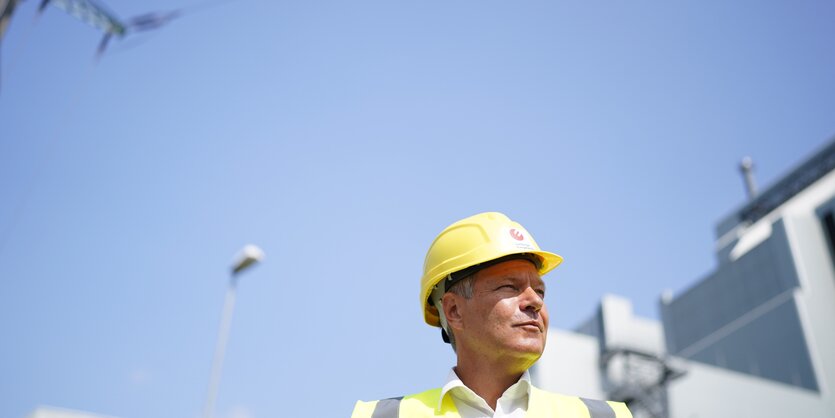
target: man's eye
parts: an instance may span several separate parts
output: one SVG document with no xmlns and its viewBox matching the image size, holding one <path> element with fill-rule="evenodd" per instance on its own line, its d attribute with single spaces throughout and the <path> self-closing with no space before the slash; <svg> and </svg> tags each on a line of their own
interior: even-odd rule
<svg viewBox="0 0 835 418">
<path fill-rule="evenodd" d="M 545 296 L 545 290 L 541 289 L 537 289 L 539 290 L 536 290 L 536 293 L 540 295 L 541 298 L 544 298 Z"/>
<path fill-rule="evenodd" d="M 507 285 L 503 285 L 498 288 L 496 290 L 503 289 L 517 290 L 516 286 L 515 286 L 511 284 L 505 284 Z"/>
</svg>

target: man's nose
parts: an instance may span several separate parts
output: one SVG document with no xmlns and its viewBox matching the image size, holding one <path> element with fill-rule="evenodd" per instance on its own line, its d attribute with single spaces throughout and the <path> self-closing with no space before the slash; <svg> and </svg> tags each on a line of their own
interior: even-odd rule
<svg viewBox="0 0 835 418">
<path fill-rule="evenodd" d="M 540 311 L 544 305 L 544 300 L 540 294 L 535 291 L 532 287 L 527 287 L 524 291 L 522 295 L 521 308 L 524 311 L 530 311 L 535 313 Z"/>
</svg>

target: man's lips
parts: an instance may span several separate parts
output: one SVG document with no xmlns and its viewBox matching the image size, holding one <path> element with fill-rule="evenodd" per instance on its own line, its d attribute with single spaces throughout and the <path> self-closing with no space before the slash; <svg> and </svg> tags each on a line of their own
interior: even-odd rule
<svg viewBox="0 0 835 418">
<path fill-rule="evenodd" d="M 533 331 L 534 330 L 541 332 L 543 331 L 542 326 L 539 322 L 535 321 L 525 321 L 527 322 L 518 323 L 514 325 L 514 327 L 518 327 L 526 329 Z"/>
</svg>

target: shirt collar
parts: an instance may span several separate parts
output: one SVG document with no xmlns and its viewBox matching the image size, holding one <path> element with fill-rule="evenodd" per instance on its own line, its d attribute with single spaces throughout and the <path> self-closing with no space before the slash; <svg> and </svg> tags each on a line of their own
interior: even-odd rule
<svg viewBox="0 0 835 418">
<path fill-rule="evenodd" d="M 472 392 L 473 391 L 462 382 L 453 368 L 451 368 L 447 376 L 446 381 L 442 388 L 437 407 L 437 411 L 440 412 L 442 407 L 443 401 L 447 394 L 453 389 L 457 387 L 462 387 Z M 507 393 L 518 386 L 521 389 L 525 389 L 522 393 L 530 397 L 531 385 L 531 380 L 529 371 L 525 370 L 519 380 L 506 390 L 505 393 Z M 473 392 L 476 397 L 478 395 Z"/>
</svg>

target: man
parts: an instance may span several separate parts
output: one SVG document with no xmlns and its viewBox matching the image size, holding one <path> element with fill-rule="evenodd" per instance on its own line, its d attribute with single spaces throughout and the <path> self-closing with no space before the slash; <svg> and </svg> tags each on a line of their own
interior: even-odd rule
<svg viewBox="0 0 835 418">
<path fill-rule="evenodd" d="M 444 341 L 451 344 L 457 355 L 457 365 L 451 370 L 443 387 L 408 396 L 369 402 L 357 402 L 352 418 L 482 417 L 523 418 L 632 418 L 630 413 L 623 403 L 598 401 L 549 393 L 532 386 L 528 370 L 539 358 L 544 350 L 548 327 L 548 315 L 544 300 L 546 287 L 541 277 L 563 262 L 559 255 L 541 250 L 527 231 L 501 213 L 492 212 L 479 214 L 454 223 L 442 231 L 431 245 L 425 259 L 420 298 L 424 319 L 429 325 L 440 327 Z"/>
</svg>

